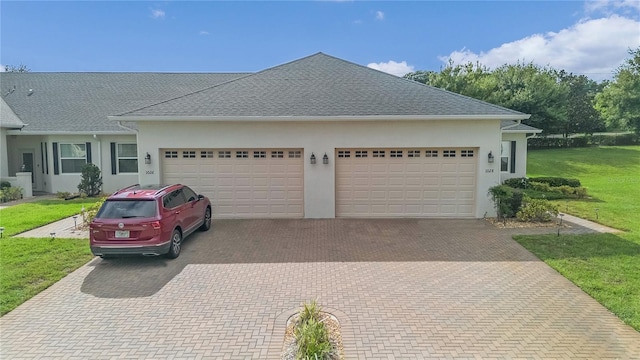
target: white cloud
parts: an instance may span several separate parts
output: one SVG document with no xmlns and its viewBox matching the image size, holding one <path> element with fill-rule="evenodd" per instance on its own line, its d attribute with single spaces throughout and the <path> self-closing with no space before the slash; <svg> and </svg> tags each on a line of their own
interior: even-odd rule
<svg viewBox="0 0 640 360">
<path fill-rule="evenodd" d="M 464 48 L 438 58 L 446 64 L 450 58 L 456 63 L 477 62 L 492 68 L 508 63 L 514 63 L 518 61 L 532 62 L 542 66 L 547 65 L 578 74 L 584 74 L 596 80 L 601 80 L 611 78 L 613 70 L 628 56 L 627 49 L 640 46 L 640 21 L 635 20 L 616 15 L 603 18 L 582 20 L 570 27 L 556 32 L 549 32 L 545 34 L 535 34 L 522 39 L 507 43 L 484 52 L 476 53 L 469 49 Z"/>
<path fill-rule="evenodd" d="M 205 30 L 201 30 L 199 33 L 199 35 L 209 35 L 209 32 Z"/>
<path fill-rule="evenodd" d="M 376 20 L 380 20 L 380 21 L 384 20 L 385 15 L 384 12 L 380 11 L 376 11 L 375 16 Z"/>
<path fill-rule="evenodd" d="M 635 11 L 633 10 L 640 11 L 640 1 L 636 0 L 595 0 L 591 1 L 585 1 L 585 10 L 589 13 L 598 12 L 602 12 L 606 14 L 611 14 L 615 11 L 620 12 L 620 11 L 624 12 Z"/>
<path fill-rule="evenodd" d="M 373 63 L 368 63 L 367 67 L 385 72 L 394 75 L 398 76 L 402 76 L 410 72 L 415 71 L 414 66 L 408 65 L 406 61 L 398 62 L 391 60 L 387 62 Z"/>
<path fill-rule="evenodd" d="M 154 19 L 164 19 L 165 15 L 165 13 L 163 10 L 159 9 L 151 9 L 151 14 L 150 16 Z"/>
<path fill-rule="evenodd" d="M 0 72 L 5 72 L 5 65 L 0 64 Z"/>
</svg>

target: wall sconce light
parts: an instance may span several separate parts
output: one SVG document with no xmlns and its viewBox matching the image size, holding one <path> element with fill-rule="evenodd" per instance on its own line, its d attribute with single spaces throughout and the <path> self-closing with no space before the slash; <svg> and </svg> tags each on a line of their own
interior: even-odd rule
<svg viewBox="0 0 640 360">
<path fill-rule="evenodd" d="M 488 161 L 489 163 L 493 163 L 494 161 L 494 154 L 493 156 L 492 151 L 490 151 L 488 155 Z"/>
<path fill-rule="evenodd" d="M 323 164 L 325 164 L 325 165 L 329 163 L 329 159 L 327 154 L 325 153 L 323 157 Z"/>
<path fill-rule="evenodd" d="M 310 158 L 310 162 L 312 165 L 316 164 L 316 157 L 314 153 L 313 152 Z"/>
<path fill-rule="evenodd" d="M 145 157 L 144 160 L 145 164 L 151 164 L 151 155 L 147 152 Z"/>
</svg>

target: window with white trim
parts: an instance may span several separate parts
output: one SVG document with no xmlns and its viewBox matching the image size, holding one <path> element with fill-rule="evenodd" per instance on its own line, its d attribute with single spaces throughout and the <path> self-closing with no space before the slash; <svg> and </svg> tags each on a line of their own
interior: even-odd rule
<svg viewBox="0 0 640 360">
<path fill-rule="evenodd" d="M 368 151 L 366 150 L 356 150 L 355 153 L 355 157 L 358 158 L 364 158 L 368 157 Z"/>
<path fill-rule="evenodd" d="M 283 158 L 283 151 L 271 151 L 271 158 Z"/>
<path fill-rule="evenodd" d="M 166 151 L 164 152 L 165 158 L 178 158 L 178 152 L 176 151 Z"/>
<path fill-rule="evenodd" d="M 256 158 L 266 158 L 266 151 L 254 151 L 253 153 L 253 157 Z"/>
<path fill-rule="evenodd" d="M 221 158 L 231 158 L 231 151 L 219 151 L 218 153 L 218 157 Z"/>
<path fill-rule="evenodd" d="M 511 142 L 509 141 L 502 141 L 501 144 L 501 151 L 500 162 L 501 172 L 509 172 L 510 157 L 511 151 Z"/>
<path fill-rule="evenodd" d="M 236 158 L 248 158 L 248 151 L 236 151 Z"/>
<path fill-rule="evenodd" d="M 214 151 L 201 151 L 200 156 L 202 158 L 212 158 L 214 157 L 213 152 Z"/>
<path fill-rule="evenodd" d="M 456 157 L 456 150 L 443 150 L 443 157 Z"/>
<path fill-rule="evenodd" d="M 420 150 L 408 150 L 407 153 L 407 157 L 420 157 Z"/>
<path fill-rule="evenodd" d="M 60 160 L 62 173 L 80 173 L 83 166 L 87 163 L 86 152 L 86 144 L 82 143 L 83 144 L 60 144 Z"/>
<path fill-rule="evenodd" d="M 116 152 L 118 168 L 118 173 L 138 173 L 138 167 L 137 144 L 134 143 L 132 144 L 119 143 L 117 146 L 117 150 Z"/>
<path fill-rule="evenodd" d="M 438 157 L 438 150 L 426 150 L 425 153 L 425 157 Z"/>
<path fill-rule="evenodd" d="M 301 151 L 289 151 L 288 153 L 288 157 L 291 158 L 300 158 L 301 156 Z"/>
<path fill-rule="evenodd" d="M 381 157 L 379 158 L 384 158 L 385 156 L 385 150 L 373 150 L 372 153 L 372 157 L 376 158 Z"/>
<path fill-rule="evenodd" d="M 196 158 L 196 152 L 194 151 L 183 151 L 182 153 L 182 157 L 185 158 Z"/>
</svg>

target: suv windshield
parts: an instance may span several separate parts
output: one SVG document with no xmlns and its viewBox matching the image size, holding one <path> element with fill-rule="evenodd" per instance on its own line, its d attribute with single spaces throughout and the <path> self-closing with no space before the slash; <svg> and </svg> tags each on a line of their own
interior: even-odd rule
<svg viewBox="0 0 640 360">
<path fill-rule="evenodd" d="M 148 218 L 156 216 L 156 201 L 152 199 L 147 200 L 106 200 L 98 213 L 97 213 L 96 218 L 110 219 L 133 218 Z"/>
</svg>

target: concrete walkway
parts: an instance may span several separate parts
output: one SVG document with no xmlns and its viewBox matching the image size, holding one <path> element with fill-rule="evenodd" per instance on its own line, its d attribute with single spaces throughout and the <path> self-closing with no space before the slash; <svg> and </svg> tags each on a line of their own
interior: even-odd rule
<svg viewBox="0 0 640 360">
<path fill-rule="evenodd" d="M 74 222 L 74 217 L 69 217 L 44 226 L 18 234 L 13 237 L 36 238 L 48 238 L 52 236 L 51 234 L 55 234 L 55 238 L 74 238 L 89 239 L 89 233 L 88 229 L 81 229 L 82 225 L 82 215 L 78 215 Z"/>
<path fill-rule="evenodd" d="M 595 232 L 604 233 L 619 233 L 623 231 L 616 229 L 584 219 L 570 215 L 571 214 L 564 214 L 563 220 L 573 224 L 581 226 Z"/>
</svg>

